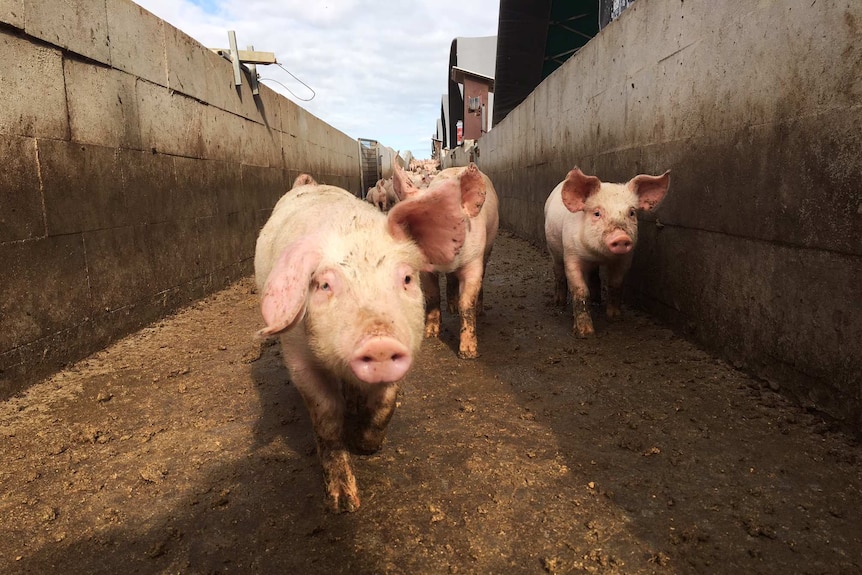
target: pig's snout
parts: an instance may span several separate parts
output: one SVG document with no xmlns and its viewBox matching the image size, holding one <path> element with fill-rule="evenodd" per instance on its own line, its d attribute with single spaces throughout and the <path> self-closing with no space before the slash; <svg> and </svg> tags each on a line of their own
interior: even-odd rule
<svg viewBox="0 0 862 575">
<path fill-rule="evenodd" d="M 395 382 L 404 377 L 412 364 L 412 356 L 408 348 L 396 339 L 386 336 L 374 336 L 364 339 L 349 361 L 349 366 L 359 380 L 368 383 Z"/>
<path fill-rule="evenodd" d="M 611 252 L 612 253 L 622 255 L 631 252 L 634 246 L 634 242 L 628 234 L 621 230 L 615 230 L 605 240 L 606 245 Z"/>
</svg>

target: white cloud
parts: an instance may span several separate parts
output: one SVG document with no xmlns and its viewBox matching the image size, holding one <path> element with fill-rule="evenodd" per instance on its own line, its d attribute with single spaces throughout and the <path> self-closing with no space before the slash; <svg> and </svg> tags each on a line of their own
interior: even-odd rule
<svg viewBox="0 0 862 575">
<path fill-rule="evenodd" d="M 372 138 L 397 150 L 410 150 L 418 158 L 430 157 L 431 139 L 440 110 L 440 98 L 447 88 L 447 74 L 450 43 L 457 36 L 496 36 L 499 0 L 475 0 L 467 3 L 457 0 L 415 0 L 396 3 L 367 0 L 157 0 L 134 0 L 138 4 L 186 33 L 208 47 L 228 47 L 227 30 L 235 30 L 240 50 L 251 44 L 258 50 L 274 52 L 279 63 L 314 89 L 316 95 L 309 103 L 299 100 L 311 96 L 309 91 L 276 66 L 259 66 L 260 77 L 278 80 L 297 95 L 292 95 L 276 82 L 263 80 L 267 86 L 291 99 L 321 119 L 354 138 Z"/>
</svg>

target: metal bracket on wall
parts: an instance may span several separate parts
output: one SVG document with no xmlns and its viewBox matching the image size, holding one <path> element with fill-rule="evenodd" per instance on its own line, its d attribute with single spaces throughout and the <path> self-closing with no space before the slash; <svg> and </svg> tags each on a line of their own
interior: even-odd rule
<svg viewBox="0 0 862 575">
<path fill-rule="evenodd" d="M 236 86 L 240 86 L 242 83 L 241 69 L 246 69 L 249 75 L 253 95 L 259 95 L 258 75 L 256 69 L 256 64 L 277 64 L 275 54 L 271 52 L 262 52 L 254 51 L 253 46 L 248 46 L 247 50 L 242 51 L 237 48 L 236 36 L 234 31 L 228 31 L 228 36 L 230 47 L 229 49 L 217 48 L 210 49 L 216 53 L 232 62 L 234 73 L 234 81 Z M 249 64 L 248 69 L 243 65 Z"/>
</svg>

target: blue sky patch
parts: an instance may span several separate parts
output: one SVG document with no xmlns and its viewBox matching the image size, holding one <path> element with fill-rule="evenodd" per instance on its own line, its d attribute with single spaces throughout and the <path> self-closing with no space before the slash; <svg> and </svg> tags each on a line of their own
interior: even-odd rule
<svg viewBox="0 0 862 575">
<path fill-rule="evenodd" d="M 207 13 L 212 14 L 217 14 L 222 10 L 219 4 L 219 0 L 189 0 L 191 4 L 196 5 Z"/>
</svg>

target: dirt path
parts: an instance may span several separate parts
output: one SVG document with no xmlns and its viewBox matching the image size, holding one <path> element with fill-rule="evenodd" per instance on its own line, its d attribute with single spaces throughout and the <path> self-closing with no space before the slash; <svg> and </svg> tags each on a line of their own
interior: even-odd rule
<svg viewBox="0 0 862 575">
<path fill-rule="evenodd" d="M 307 415 L 279 360 L 277 347 L 258 348 L 251 335 L 262 325 L 250 280 L 240 283 L 101 352 L 0 405 L 0 573 L 301 573 L 305 574 L 588 573 L 852 574 L 862 572 L 862 465 L 860 447 L 760 384 L 629 309 L 618 323 L 597 322 L 598 338 L 582 341 L 570 337 L 570 312 L 551 308 L 550 264 L 542 251 L 505 234 L 498 240 L 486 284 L 486 314 L 479 320 L 480 359 L 460 361 L 454 353 L 457 319 L 445 315 L 443 340 L 427 341 L 405 385 L 382 451 L 355 461 L 363 506 L 356 514 L 334 515 L 324 512 L 321 476 Z"/>
</svg>

